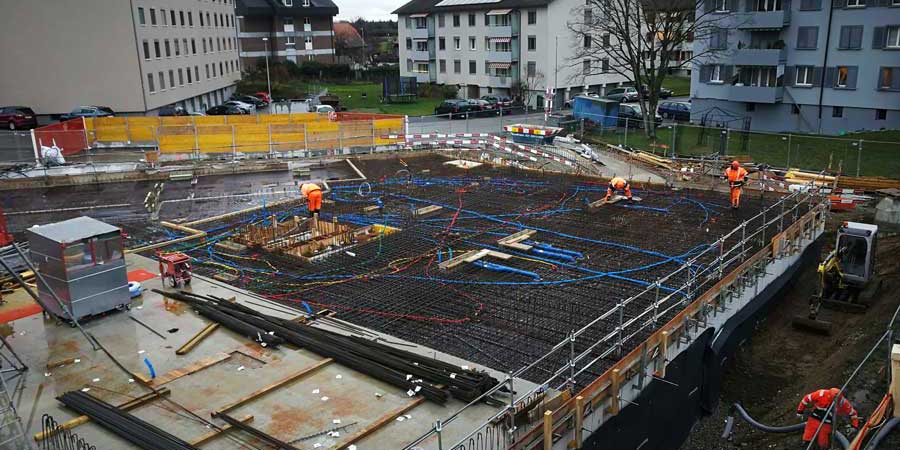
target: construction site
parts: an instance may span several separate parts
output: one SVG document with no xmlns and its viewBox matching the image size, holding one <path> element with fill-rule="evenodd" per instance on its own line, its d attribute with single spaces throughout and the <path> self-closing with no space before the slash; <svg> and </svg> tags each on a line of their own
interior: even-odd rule
<svg viewBox="0 0 900 450">
<path fill-rule="evenodd" d="M 680 162 L 609 146 L 584 159 L 577 139 L 551 146 L 517 138 L 523 134 L 545 140 L 546 128 L 515 125 L 502 134 L 405 134 L 402 117 L 326 117 L 313 114 L 269 123 L 153 123 L 143 129 L 131 123 L 85 121 L 35 133 L 37 165 L 0 180 L 4 230 L 2 251 L 3 387 L 8 419 L 0 434 L 6 448 L 77 449 L 271 449 L 428 450 L 740 448 L 802 448 L 793 408 L 805 393 L 867 373 L 863 395 L 855 383 L 843 393 L 867 419 L 852 435 L 834 426 L 832 443 L 843 448 L 896 449 L 900 376 L 900 344 L 895 345 L 897 267 L 890 254 L 900 243 L 888 229 L 875 227 L 872 191 L 834 200 L 838 177 L 785 178 L 753 164 L 737 209 L 721 176 L 724 159 Z M 830 369 L 793 386 L 788 400 L 763 401 L 784 393 L 764 375 L 740 371 L 756 343 L 758 324 L 792 352 L 828 339 L 857 342 L 853 353 L 824 348 L 815 357 L 833 360 Z M 815 271 L 838 239 L 834 263 L 851 276 L 861 263 L 860 279 L 842 279 L 838 290 L 855 292 L 843 312 L 808 301 L 825 282 Z M 765 351 L 767 364 L 796 356 L 773 347 Z M 115 159 L 121 148 L 144 154 L 138 164 Z M 815 332 L 795 330 L 790 319 L 796 314 Z M 876 294 L 857 299 L 863 283 L 880 287 Z M 318 209 L 304 190 L 312 184 L 322 199 Z M 612 177 L 628 178 L 627 192 L 611 186 Z M 46 154 L 65 156 L 69 163 L 47 164 Z M 88 147 L 100 159 L 80 161 Z M 858 208 L 839 212 L 845 199 Z"/>
</svg>

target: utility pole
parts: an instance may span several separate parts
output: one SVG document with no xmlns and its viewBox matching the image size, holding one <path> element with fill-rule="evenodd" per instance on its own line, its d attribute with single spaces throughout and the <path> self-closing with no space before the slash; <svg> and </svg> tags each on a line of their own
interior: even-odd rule
<svg viewBox="0 0 900 450">
<path fill-rule="evenodd" d="M 263 37 L 262 39 L 264 43 L 264 52 L 266 69 L 267 83 L 267 93 L 271 100 L 272 95 L 271 90 L 271 85 L 269 69 L 269 61 L 268 57 L 269 53 L 268 46 L 268 37 Z"/>
<path fill-rule="evenodd" d="M 558 87 L 558 34 L 555 37 L 555 56 L 554 75 L 554 79 L 553 100 L 555 101 L 556 94 Z M 551 103 L 551 110 L 553 106 L 553 103 Z"/>
</svg>

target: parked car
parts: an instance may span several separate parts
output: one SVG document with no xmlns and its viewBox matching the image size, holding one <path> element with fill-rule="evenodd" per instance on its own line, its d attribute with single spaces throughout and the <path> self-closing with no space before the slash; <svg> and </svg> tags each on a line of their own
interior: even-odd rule
<svg viewBox="0 0 900 450">
<path fill-rule="evenodd" d="M 202 112 L 196 111 L 189 113 L 189 116 L 206 116 L 206 114 Z"/>
<path fill-rule="evenodd" d="M 256 110 L 256 105 L 236 100 L 230 100 L 223 103 L 224 105 L 228 105 L 235 106 L 250 113 Z"/>
<path fill-rule="evenodd" d="M 85 117 L 111 117 L 115 115 L 111 108 L 103 106 L 80 106 L 73 109 L 70 113 L 64 114 L 60 116 L 60 121 L 70 120 L 71 119 Z"/>
<path fill-rule="evenodd" d="M 254 94 L 253 95 L 267 103 L 271 104 L 273 100 L 267 92 L 266 92 L 261 91 Z"/>
<path fill-rule="evenodd" d="M 4 107 L 0 107 L 0 123 L 6 126 L 9 130 L 24 129 L 29 129 L 37 127 L 37 119 L 35 113 L 31 108 L 22 106 L 8 106 Z"/>
<path fill-rule="evenodd" d="M 630 105 L 626 104 L 619 104 L 618 122 L 618 126 L 625 126 L 637 128 L 643 127 L 643 117 L 640 105 L 634 104 Z M 663 119 L 658 115 L 655 116 L 655 121 L 658 126 Z"/>
<path fill-rule="evenodd" d="M 502 110 L 504 115 L 512 112 L 513 103 L 511 99 L 505 96 L 491 95 L 486 95 L 481 97 L 481 100 L 485 100 L 490 104 L 492 108 L 498 110 L 498 114 L 500 113 L 499 111 Z"/>
<path fill-rule="evenodd" d="M 206 111 L 206 115 L 236 115 L 249 114 L 248 111 L 233 105 L 224 104 L 210 108 Z"/>
<path fill-rule="evenodd" d="M 683 102 L 661 102 L 658 107 L 657 112 L 662 118 L 666 119 L 671 118 L 677 121 L 690 121 L 691 111 L 691 104 Z"/>
<path fill-rule="evenodd" d="M 313 112 L 320 113 L 331 113 L 335 112 L 335 108 L 333 106 L 325 104 L 319 104 L 321 105 L 316 105 Z"/>
<path fill-rule="evenodd" d="M 231 100 L 240 101 L 246 103 L 251 104 L 258 108 L 262 108 L 268 106 L 269 103 L 255 96 L 249 95 L 232 95 Z"/>
<path fill-rule="evenodd" d="M 492 104 L 485 100 L 477 99 L 469 99 L 467 101 L 471 112 L 470 117 L 477 117 L 492 116 L 498 114 L 498 110 L 495 110 Z"/>
<path fill-rule="evenodd" d="M 168 116 L 187 116 L 188 113 L 183 107 L 174 105 L 170 105 L 162 107 L 158 112 L 158 115 L 163 117 Z"/>
<path fill-rule="evenodd" d="M 673 92 L 669 89 L 662 87 L 661 86 L 659 93 L 658 98 L 662 99 L 666 99 L 672 96 Z M 641 96 L 646 96 L 648 95 L 648 91 L 646 86 L 642 86 Z"/>
<path fill-rule="evenodd" d="M 622 102 L 633 102 L 639 100 L 639 94 L 636 88 L 632 87 L 623 87 L 621 88 L 616 88 L 611 90 L 606 94 L 605 98 Z"/>
<path fill-rule="evenodd" d="M 449 99 L 444 101 L 435 108 L 434 113 L 436 115 L 448 115 L 450 119 L 457 118 L 462 118 L 466 117 L 466 113 L 472 112 L 472 106 L 467 100 L 459 99 Z"/>
</svg>

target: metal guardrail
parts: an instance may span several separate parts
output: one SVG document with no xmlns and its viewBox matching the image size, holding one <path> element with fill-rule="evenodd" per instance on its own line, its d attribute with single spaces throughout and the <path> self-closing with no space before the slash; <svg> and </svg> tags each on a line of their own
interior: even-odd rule
<svg viewBox="0 0 900 450">
<path fill-rule="evenodd" d="M 504 382 L 435 424 L 430 430 L 407 445 L 403 450 L 408 450 L 430 439 L 437 439 L 439 450 L 443 450 L 443 435 L 447 427 L 469 408 L 498 392 L 503 386 L 515 393 L 513 381 L 552 357 L 564 355 L 568 361 L 541 384 L 525 393 L 477 427 L 449 448 L 455 450 L 495 450 L 505 449 L 532 432 L 533 428 L 515 426 L 512 417 L 514 413 L 524 408 L 550 387 L 574 389 L 576 379 L 605 358 L 615 354 L 623 356 L 626 344 L 643 332 L 659 330 L 660 322 L 682 308 L 668 324 L 680 319 L 689 321 L 685 312 L 699 298 L 698 294 L 706 292 L 733 274 L 748 268 L 748 252 L 768 248 L 767 238 L 771 239 L 785 232 L 785 218 L 789 216 L 791 224 L 802 225 L 798 220 L 802 208 L 807 208 L 804 217 L 820 214 L 821 204 L 812 202 L 819 197 L 811 193 L 796 192 L 781 199 L 717 240 L 696 256 L 680 262 L 680 267 L 664 277 L 658 279 L 638 294 L 618 302 L 616 306 L 577 330 L 573 330 L 567 338 L 554 345 L 550 350 L 527 365 L 509 374 Z M 632 317 L 626 317 L 626 308 L 639 302 L 648 305 Z M 600 333 L 602 337 L 596 341 L 584 343 L 578 340 L 589 339 L 591 331 Z M 553 415 L 554 421 L 563 415 L 559 408 Z M 645 385 L 642 374 L 639 387 Z M 587 403 L 594 406 L 597 402 L 592 399 Z M 769 234 L 770 227 L 775 227 L 775 232 Z M 591 383 L 593 387 L 602 377 Z"/>
</svg>

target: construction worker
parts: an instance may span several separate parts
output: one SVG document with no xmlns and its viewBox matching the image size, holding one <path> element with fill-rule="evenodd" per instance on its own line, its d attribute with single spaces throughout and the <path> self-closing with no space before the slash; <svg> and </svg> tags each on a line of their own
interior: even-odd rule
<svg viewBox="0 0 900 450">
<path fill-rule="evenodd" d="M 301 195 L 307 199 L 309 213 L 311 218 L 319 215 L 322 203 L 322 190 L 317 184 L 311 183 L 305 183 L 300 186 Z"/>
<path fill-rule="evenodd" d="M 739 206 L 742 187 L 748 178 L 748 172 L 740 166 L 739 162 L 735 160 L 731 164 L 725 171 L 725 176 L 729 183 L 730 191 L 731 203 L 732 209 L 737 209 Z"/>
<path fill-rule="evenodd" d="M 623 178 L 619 177 L 614 177 L 609 183 L 607 192 L 604 200 L 608 201 L 612 198 L 613 194 L 624 191 L 626 197 L 628 201 L 632 201 L 632 194 L 629 183 Z"/>
<path fill-rule="evenodd" d="M 808 444 L 816 438 L 816 431 L 820 430 L 816 442 L 819 449 L 829 449 L 829 443 L 832 430 L 832 420 L 835 414 L 850 417 L 852 428 L 859 429 L 860 421 L 857 412 L 847 399 L 841 394 L 838 388 L 817 390 L 804 396 L 797 407 L 797 415 L 802 418 L 807 411 L 811 410 L 806 423 L 803 436 L 803 442 Z M 831 412 L 827 412 L 833 401 L 834 403 Z"/>
</svg>

